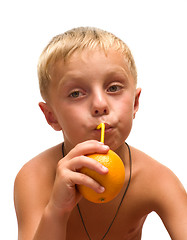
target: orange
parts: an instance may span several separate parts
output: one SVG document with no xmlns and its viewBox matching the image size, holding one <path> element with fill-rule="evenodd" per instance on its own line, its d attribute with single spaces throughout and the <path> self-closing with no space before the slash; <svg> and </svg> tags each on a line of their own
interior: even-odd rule
<svg viewBox="0 0 187 240">
<path fill-rule="evenodd" d="M 123 186 L 125 179 L 125 168 L 123 163 L 121 159 L 114 151 L 110 150 L 109 150 L 107 154 L 95 154 L 89 155 L 87 156 L 96 160 L 109 169 L 108 173 L 104 175 L 102 175 L 92 170 L 85 167 L 83 167 L 80 171 L 80 172 L 89 176 L 95 180 L 106 189 L 103 193 L 97 193 L 93 190 L 83 185 L 79 185 L 77 186 L 79 191 L 83 196 L 83 197 L 92 202 L 97 203 L 105 203 L 110 201 L 116 197 L 120 191 Z"/>
</svg>

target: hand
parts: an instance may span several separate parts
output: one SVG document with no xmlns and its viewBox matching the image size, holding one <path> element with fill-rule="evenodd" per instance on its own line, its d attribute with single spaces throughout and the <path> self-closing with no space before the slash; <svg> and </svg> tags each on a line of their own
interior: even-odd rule
<svg viewBox="0 0 187 240">
<path fill-rule="evenodd" d="M 62 159 L 59 162 L 57 166 L 55 182 L 54 183 L 53 189 L 49 203 L 59 211 L 66 212 L 71 212 L 74 207 L 81 198 L 81 195 L 76 188 L 76 184 L 82 184 L 93 189 L 94 190 L 99 193 L 103 193 L 104 189 L 101 185 L 91 178 L 77 171 L 83 167 L 87 167 L 101 174 L 105 174 L 109 171 L 104 166 L 95 160 L 85 156 L 85 155 L 95 153 L 108 153 L 109 147 L 105 145 L 100 142 L 93 140 L 88 141 L 84 142 L 77 145 Z"/>
</svg>

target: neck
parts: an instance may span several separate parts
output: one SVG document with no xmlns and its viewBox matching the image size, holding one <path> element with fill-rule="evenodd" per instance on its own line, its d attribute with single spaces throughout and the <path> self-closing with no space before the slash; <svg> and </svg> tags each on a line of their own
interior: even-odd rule
<svg viewBox="0 0 187 240">
<path fill-rule="evenodd" d="M 128 154 L 129 156 L 128 152 L 128 149 L 126 143 L 125 145 L 125 141 L 120 147 L 115 150 L 115 152 L 122 160 L 125 166 L 128 164 L 129 159 Z"/>
</svg>

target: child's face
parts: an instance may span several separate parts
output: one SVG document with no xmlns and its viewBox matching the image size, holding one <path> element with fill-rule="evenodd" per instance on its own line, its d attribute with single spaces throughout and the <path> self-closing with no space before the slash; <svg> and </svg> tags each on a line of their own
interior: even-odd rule
<svg viewBox="0 0 187 240">
<path fill-rule="evenodd" d="M 50 100 L 47 104 L 48 110 L 52 116 L 51 118 L 54 124 L 50 124 L 57 130 L 62 129 L 67 148 L 71 149 L 80 142 L 92 139 L 100 140 L 100 131 L 96 130 L 96 127 L 102 122 L 106 123 L 105 144 L 109 145 L 111 149 L 115 150 L 122 145 L 129 134 L 131 129 L 134 116 L 138 109 L 139 101 L 140 89 L 136 89 L 135 82 L 127 66 L 127 63 L 124 58 L 120 53 L 113 50 L 109 50 L 106 56 L 103 51 L 98 49 L 99 50 L 85 50 L 81 53 L 77 52 L 74 53 L 67 62 L 60 61 L 56 63 L 51 73 L 52 81 L 49 92 Z"/>
</svg>

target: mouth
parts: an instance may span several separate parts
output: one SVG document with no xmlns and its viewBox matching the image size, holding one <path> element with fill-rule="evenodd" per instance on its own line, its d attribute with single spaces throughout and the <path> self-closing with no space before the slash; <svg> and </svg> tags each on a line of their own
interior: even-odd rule
<svg viewBox="0 0 187 240">
<path fill-rule="evenodd" d="M 108 123 L 104 123 L 105 125 L 104 140 L 108 140 L 106 139 L 111 138 L 112 135 L 114 130 L 113 129 L 115 128 Z M 101 129 L 97 129 L 97 127 L 99 124 L 93 128 L 94 132 L 93 130 L 92 134 L 93 132 L 92 139 L 96 139 L 96 140 L 100 141 L 101 137 Z"/>
<path fill-rule="evenodd" d="M 105 132 L 107 132 L 111 130 L 112 128 L 113 127 L 109 124 L 107 123 L 103 123 L 105 124 Z M 100 132 L 101 130 L 102 129 L 97 129 L 98 124 L 95 129 L 95 130 Z"/>
</svg>

